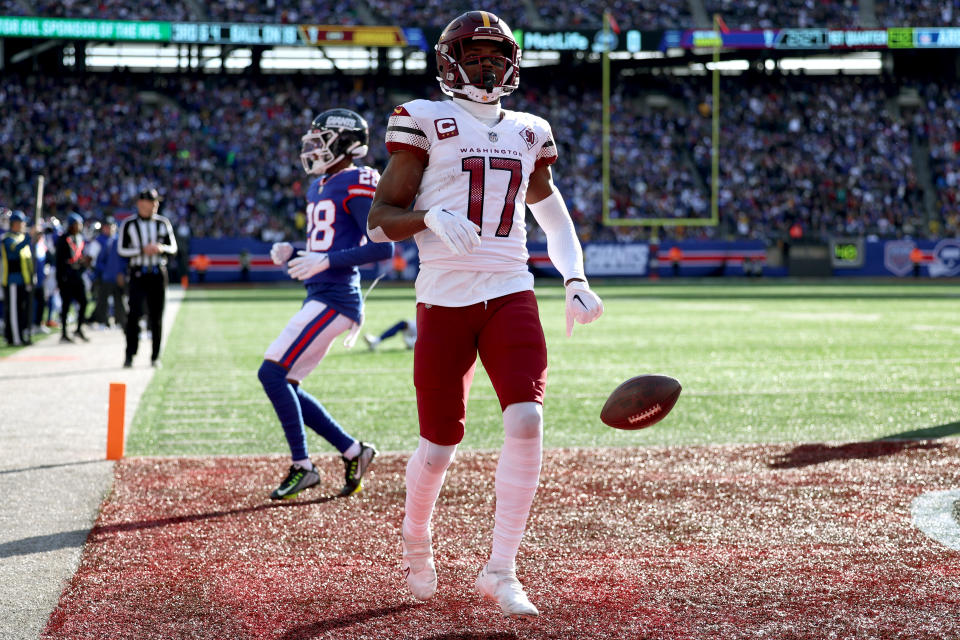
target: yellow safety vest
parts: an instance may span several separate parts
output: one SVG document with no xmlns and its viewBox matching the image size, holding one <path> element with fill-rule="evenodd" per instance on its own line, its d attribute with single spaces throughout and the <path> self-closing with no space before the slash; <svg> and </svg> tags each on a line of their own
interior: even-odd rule
<svg viewBox="0 0 960 640">
<path fill-rule="evenodd" d="M 23 242 L 26 236 L 23 232 L 19 233 L 9 232 L 4 235 L 0 241 L 0 272 L 2 272 L 2 286 L 6 287 L 9 283 L 11 274 L 9 267 L 10 261 L 19 258 L 20 266 L 19 272 L 23 278 L 23 284 L 32 284 L 34 280 L 34 265 L 31 247 L 29 243 L 25 243 L 20 250 L 18 255 L 8 255 L 8 239 L 13 240 L 12 245 L 15 246 Z"/>
</svg>

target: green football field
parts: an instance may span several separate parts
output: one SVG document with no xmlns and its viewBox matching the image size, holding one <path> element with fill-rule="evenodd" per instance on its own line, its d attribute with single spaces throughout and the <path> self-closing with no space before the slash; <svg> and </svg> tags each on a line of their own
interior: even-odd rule
<svg viewBox="0 0 960 640">
<path fill-rule="evenodd" d="M 548 280 L 537 287 L 549 352 L 545 446 L 554 447 L 841 441 L 952 436 L 960 433 L 960 293 L 957 284 L 791 284 L 749 283 L 639 284 L 596 287 L 607 309 L 597 324 L 576 327 L 572 340 L 564 336 L 562 287 Z M 256 376 L 264 351 L 302 302 L 302 288 L 277 285 L 243 289 L 189 288 L 164 351 L 164 368 L 157 372 L 136 413 L 127 441 L 127 455 L 187 455 L 287 453 L 282 431 Z M 382 451 L 413 449 L 418 432 L 410 352 L 396 336 L 371 353 L 362 341 L 350 351 L 339 340 L 324 361 L 304 383 L 353 436 L 375 443 Z M 606 397 L 622 380 L 643 373 L 663 373 L 679 379 L 685 388 L 672 414 L 646 431 L 620 432 L 601 424 L 598 413 Z M 496 448 L 502 441 L 498 401 L 479 362 L 468 408 L 465 448 Z M 368 297 L 365 332 L 377 333 L 414 313 L 413 288 L 380 286 Z M 331 453 L 333 448 L 308 431 L 312 453 Z"/>
</svg>

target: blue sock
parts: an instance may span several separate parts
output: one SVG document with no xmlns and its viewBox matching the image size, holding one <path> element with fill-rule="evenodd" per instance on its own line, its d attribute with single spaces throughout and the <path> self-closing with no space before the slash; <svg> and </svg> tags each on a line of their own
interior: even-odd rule
<svg viewBox="0 0 960 640">
<path fill-rule="evenodd" d="M 382 333 L 380 337 L 381 341 L 389 338 L 393 336 L 399 332 L 407 328 L 408 324 L 406 321 L 400 321 Z"/>
<path fill-rule="evenodd" d="M 300 460 L 308 457 L 304 424 L 300 406 L 294 386 L 286 380 L 287 370 L 278 363 L 265 360 L 258 371 L 258 377 L 261 382 L 265 392 L 274 407 L 283 429 L 290 448 L 293 460 Z"/>
<path fill-rule="evenodd" d="M 301 408 L 305 424 L 329 442 L 342 454 L 352 445 L 355 439 L 345 432 L 336 421 L 318 401 L 298 385 L 293 386 Z"/>
</svg>

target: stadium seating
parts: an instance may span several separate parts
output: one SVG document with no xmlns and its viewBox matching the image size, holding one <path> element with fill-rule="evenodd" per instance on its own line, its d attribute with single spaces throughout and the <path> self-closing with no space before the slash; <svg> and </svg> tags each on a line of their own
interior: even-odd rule
<svg viewBox="0 0 960 640">
<path fill-rule="evenodd" d="M 245 0 L 221 0 L 217 2 L 199 3 L 182 1 L 169 3 L 152 0 L 131 4 L 113 0 L 53 2 L 42 0 L 33 3 L 22 0 L 0 0 L 0 14 L 57 17 L 144 20 L 213 20 L 229 22 L 269 22 L 331 24 L 395 24 L 403 26 L 444 27 L 454 15 L 477 8 L 470 0 L 443 1 L 439 0 L 339 0 L 328 3 L 318 3 L 307 0 L 268 0 L 264 3 Z M 588 0 L 570 4 L 531 0 L 527 2 L 503 3 L 496 12 L 513 27 L 562 28 L 594 28 L 600 26 L 602 13 L 609 3 L 598 0 Z M 687 0 L 673 0 L 663 3 L 616 0 L 610 8 L 623 26 L 641 29 L 692 27 Z"/>
<path fill-rule="evenodd" d="M 708 16 L 719 12 L 729 29 L 753 29 L 787 27 L 809 28 L 814 27 L 827 27 L 850 28 L 860 26 L 858 0 L 703 0 Z"/>
<path fill-rule="evenodd" d="M 212 76 L 199 78 L 131 75 L 114 77 L 54 78 L 46 76 L 8 77 L 0 88 L 0 99 L 9 115 L 0 121 L 0 202 L 27 210 L 33 201 L 32 175 L 47 175 L 46 212 L 60 216 L 73 209 L 90 216 L 111 213 L 117 208 L 131 208 L 136 192 L 151 182 L 166 196 L 164 211 L 173 221 L 198 236 L 264 235 L 264 229 L 283 233 L 302 206 L 306 183 L 299 160 L 300 138 L 317 111 L 330 105 L 350 106 L 367 116 L 374 140 L 383 140 L 386 115 L 391 109 L 376 92 L 352 92 L 331 81 L 296 82 L 274 78 L 259 85 L 243 78 Z M 386 150 L 374 144 L 373 161 L 381 166 Z"/>
<path fill-rule="evenodd" d="M 306 76 L 253 77 L 101 74 L 86 77 L 8 76 L 0 90 L 0 99 L 11 116 L 0 121 L 0 204 L 29 211 L 33 202 L 32 175 L 47 175 L 47 211 L 60 215 L 75 209 L 87 215 L 102 215 L 131 205 L 133 196 L 149 181 L 166 193 L 165 211 L 177 224 L 197 237 L 293 235 L 307 182 L 298 161 L 299 139 L 316 111 L 337 104 L 361 111 L 371 124 L 371 165 L 383 168 L 387 160 L 383 141 L 386 118 L 394 104 L 413 94 L 439 98 L 438 90 L 418 83 L 399 98 L 382 90 L 356 88 L 352 82 Z M 950 83 L 923 88 L 922 107 L 909 112 L 897 106 L 898 87 L 868 78 L 751 77 L 724 79 L 720 165 L 722 227 L 684 231 L 688 235 L 774 238 L 798 220 L 810 232 L 877 235 L 956 233 L 960 175 L 960 121 L 956 116 L 960 91 Z M 624 218 L 679 218 L 708 216 L 710 169 L 710 89 L 705 79 L 673 79 L 629 84 L 612 98 L 611 216 Z M 560 154 L 554 175 L 584 238 L 623 240 L 645 232 L 632 229 L 611 230 L 601 224 L 600 96 L 597 89 L 564 85 L 534 89 L 532 82 L 506 100 L 506 106 L 542 115 L 551 122 Z M 930 180 L 922 183 L 913 164 L 917 153 L 929 155 Z M 927 223 L 923 195 L 929 189 L 936 204 L 932 229 Z"/>
<path fill-rule="evenodd" d="M 305 0 L 268 0 L 264 2 L 234 0 L 200 3 L 183 0 L 171 2 L 152 0 L 131 4 L 114 0 L 52 2 L 48 1 L 0 0 L 0 15 L 35 15 L 49 17 L 149 20 L 297 23 L 353 25 L 374 24 L 394 24 L 402 26 L 442 27 L 454 16 L 477 7 L 469 0 L 337 0 L 326 4 Z M 880 0 L 861 6 L 860 0 L 698 0 L 703 16 L 721 15 L 728 27 L 735 29 L 752 29 L 786 27 L 819 27 L 852 28 L 867 26 L 957 26 L 960 22 L 960 7 L 954 2 L 938 2 L 934 0 Z M 662 2 L 627 0 L 584 0 L 572 3 L 558 3 L 545 0 L 526 0 L 525 2 L 503 3 L 496 11 L 513 27 L 548 29 L 592 29 L 601 27 L 603 10 L 609 9 L 621 27 L 634 29 L 691 28 L 705 26 L 695 23 L 689 0 L 669 0 Z"/>
<path fill-rule="evenodd" d="M 958 26 L 960 22 L 960 4 L 952 0 L 945 1 L 935 0 L 876 0 L 875 5 L 877 18 L 881 26 L 919 26 L 923 27 L 946 26 Z"/>
<path fill-rule="evenodd" d="M 929 85 L 923 90 L 924 106 L 915 116 L 915 130 L 921 144 L 929 144 L 932 179 L 936 192 L 936 205 L 938 212 L 936 223 L 942 226 L 939 230 L 943 236 L 954 237 L 960 236 L 960 116 L 960 88 Z"/>
<path fill-rule="evenodd" d="M 172 20 L 176 21 L 197 19 L 187 3 L 180 1 L 168 3 L 162 0 L 145 0 L 135 3 L 124 2 L 120 0 L 108 0 L 86 1 L 68 0 L 64 2 L 56 2 L 48 0 L 0 0 L 0 15 L 40 16 L 45 17 L 99 19 L 134 20 Z"/>
</svg>

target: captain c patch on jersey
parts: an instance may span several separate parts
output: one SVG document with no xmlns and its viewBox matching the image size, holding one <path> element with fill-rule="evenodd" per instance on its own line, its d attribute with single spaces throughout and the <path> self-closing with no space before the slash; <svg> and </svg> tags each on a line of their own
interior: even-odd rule
<svg viewBox="0 0 960 640">
<path fill-rule="evenodd" d="M 459 134 L 455 118 L 442 118 L 435 120 L 435 128 L 437 133 L 438 139 L 444 139 L 456 136 Z"/>
</svg>

